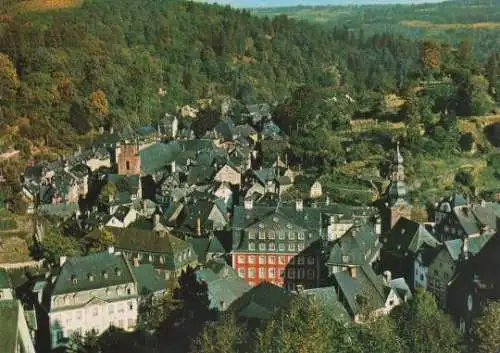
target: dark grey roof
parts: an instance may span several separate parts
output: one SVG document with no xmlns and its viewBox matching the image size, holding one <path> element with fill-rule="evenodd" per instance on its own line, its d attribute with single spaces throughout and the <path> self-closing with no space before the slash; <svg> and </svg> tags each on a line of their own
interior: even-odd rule
<svg viewBox="0 0 500 353">
<path fill-rule="evenodd" d="M 332 286 L 331 287 L 327 287 L 308 289 L 304 290 L 303 294 L 310 296 L 316 299 L 319 305 L 326 311 L 337 321 L 342 323 L 346 323 L 351 321 L 348 313 L 344 307 L 340 302 L 336 293 L 336 288 Z"/>
<path fill-rule="evenodd" d="M 55 295 L 102 288 L 135 282 L 134 278 L 126 261 L 123 255 L 113 254 L 106 252 L 101 252 L 82 257 L 73 257 L 68 259 L 63 265 L 54 285 L 52 294 Z"/>
<path fill-rule="evenodd" d="M 373 224 L 369 223 L 367 224 L 358 226 L 356 225 L 352 227 L 339 239 L 334 242 L 331 248 L 327 262 L 329 265 L 358 266 L 362 266 L 368 263 L 372 259 L 375 254 L 381 247 L 378 241 L 378 236 L 375 234 Z"/>
<path fill-rule="evenodd" d="M 403 254 L 408 251 L 414 254 L 420 251 L 423 246 L 434 247 L 438 246 L 441 243 L 433 237 L 425 228 L 424 226 L 418 223 L 403 217 L 400 218 L 391 231 L 386 244 L 384 247 L 386 250 Z"/>
<path fill-rule="evenodd" d="M 165 281 L 154 268 L 151 264 L 142 264 L 136 267 L 131 267 L 137 281 L 139 294 L 142 295 L 159 292 L 166 289 L 166 283 Z"/>
<path fill-rule="evenodd" d="M 375 309 L 383 307 L 385 301 L 385 297 L 382 280 L 377 276 L 370 265 L 363 265 L 356 270 L 356 278 L 352 277 L 348 270 L 333 273 L 333 276 L 339 290 L 342 294 L 346 308 L 352 315 L 358 314 L 360 309 L 360 298 L 365 298 L 362 300 L 367 300 Z"/>
</svg>

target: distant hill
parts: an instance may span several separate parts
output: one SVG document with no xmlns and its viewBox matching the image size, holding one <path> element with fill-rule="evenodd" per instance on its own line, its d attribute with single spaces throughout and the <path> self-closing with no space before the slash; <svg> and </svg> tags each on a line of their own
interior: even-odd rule
<svg viewBox="0 0 500 353">
<path fill-rule="evenodd" d="M 415 38 L 423 38 L 456 44 L 464 39 L 472 42 L 477 57 L 484 60 L 490 52 L 500 49 L 500 0 L 456 0 L 437 3 L 402 5 L 395 5 L 373 6 L 369 5 L 331 6 L 305 6 L 253 9 L 254 14 L 271 17 L 284 14 L 291 18 L 320 23 L 330 26 L 346 27 L 352 30 L 363 30 L 366 35 L 384 32 L 400 34 Z"/>
<path fill-rule="evenodd" d="M 333 6 L 356 5 L 375 5 L 398 4 L 413 4 L 432 3 L 441 2 L 444 0 L 207 0 L 208 3 L 216 3 L 224 5 L 230 5 L 236 7 L 252 8 L 259 7 L 286 7 L 303 5 L 304 6 L 331 5 Z"/>
</svg>

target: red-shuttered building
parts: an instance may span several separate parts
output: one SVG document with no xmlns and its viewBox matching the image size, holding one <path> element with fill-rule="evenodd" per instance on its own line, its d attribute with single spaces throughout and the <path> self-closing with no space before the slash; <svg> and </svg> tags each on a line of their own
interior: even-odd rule
<svg viewBox="0 0 500 353">
<path fill-rule="evenodd" d="M 264 280 L 292 290 L 299 284 L 307 288 L 317 287 L 320 279 L 320 250 L 322 241 L 326 236 L 326 224 L 319 209 L 315 208 L 304 208 L 302 202 L 298 201 L 294 207 L 286 206 L 253 206 L 252 201 L 245 201 L 245 206 L 235 206 L 233 218 L 233 238 L 232 265 L 241 278 L 245 279 L 249 284 L 255 286 Z"/>
</svg>

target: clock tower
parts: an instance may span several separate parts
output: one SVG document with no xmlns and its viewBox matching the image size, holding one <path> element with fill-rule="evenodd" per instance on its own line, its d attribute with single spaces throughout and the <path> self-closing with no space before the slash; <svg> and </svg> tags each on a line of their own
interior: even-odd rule
<svg viewBox="0 0 500 353">
<path fill-rule="evenodd" d="M 407 189 L 405 182 L 404 165 L 403 166 L 404 161 L 399 148 L 399 142 L 397 142 L 396 150 L 392 162 L 392 168 L 391 181 L 385 194 L 385 203 L 382 212 L 382 232 L 389 232 L 398 220 L 402 217 L 410 219 L 411 215 L 411 205 L 406 201 Z"/>
</svg>

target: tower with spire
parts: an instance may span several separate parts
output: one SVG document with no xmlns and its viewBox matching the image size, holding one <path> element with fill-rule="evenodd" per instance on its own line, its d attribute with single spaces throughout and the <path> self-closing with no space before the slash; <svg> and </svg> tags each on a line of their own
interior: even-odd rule
<svg viewBox="0 0 500 353">
<path fill-rule="evenodd" d="M 406 201 L 407 187 L 405 182 L 404 161 L 399 149 L 399 140 L 396 146 L 396 150 L 393 157 L 392 164 L 391 182 L 390 183 L 385 194 L 385 203 L 382 212 L 382 222 L 383 232 L 389 232 L 401 216 L 410 219 L 411 215 L 411 205 Z"/>
</svg>

